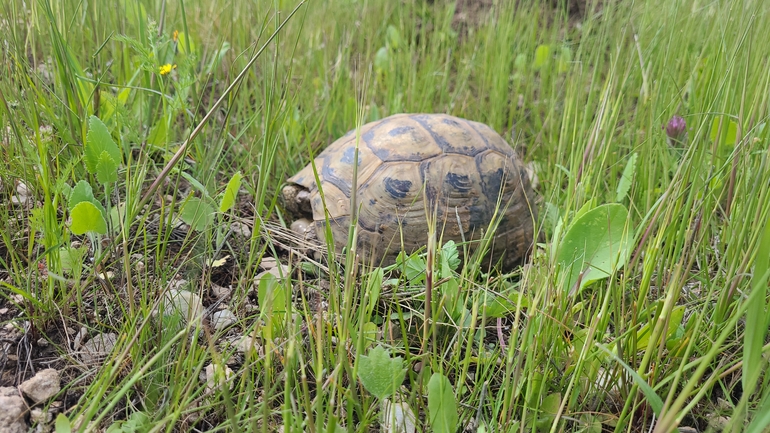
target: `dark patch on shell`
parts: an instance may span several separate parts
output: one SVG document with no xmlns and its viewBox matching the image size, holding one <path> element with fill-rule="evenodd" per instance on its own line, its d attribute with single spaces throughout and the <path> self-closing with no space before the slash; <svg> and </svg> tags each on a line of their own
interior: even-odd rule
<svg viewBox="0 0 770 433">
<path fill-rule="evenodd" d="M 446 174 L 446 180 L 449 185 L 454 189 L 459 192 L 463 193 L 467 193 L 471 191 L 473 185 L 468 175 L 463 175 L 451 172 Z"/>
<path fill-rule="evenodd" d="M 401 126 L 393 129 L 388 132 L 388 136 L 394 137 L 400 135 L 409 133 L 415 130 L 414 129 L 414 128 L 410 126 Z"/>
<path fill-rule="evenodd" d="M 480 124 L 476 122 L 473 122 L 466 120 L 466 124 L 472 129 L 485 144 L 488 148 L 491 148 L 490 144 L 487 138 L 478 130 L 477 125 L 481 125 L 481 127 L 485 127 L 489 129 L 491 129 L 486 125 Z"/>
<path fill-rule="evenodd" d="M 346 148 L 342 155 L 341 162 L 347 164 L 353 164 L 355 156 L 355 146 L 351 146 L 347 148 Z M 359 167 L 362 163 L 362 159 L 359 153 L 358 163 Z"/>
<path fill-rule="evenodd" d="M 398 199 L 402 199 L 406 197 L 412 185 L 412 182 L 408 180 L 402 180 L 388 177 L 384 179 L 384 186 L 386 191 L 393 197 Z"/>
<path fill-rule="evenodd" d="M 328 182 L 332 184 L 338 188 L 346 197 L 350 197 L 351 190 L 351 186 L 348 180 L 339 178 L 333 171 L 330 164 L 326 161 L 322 166 L 322 170 L 321 170 L 323 182 Z"/>
<path fill-rule="evenodd" d="M 472 233 L 477 231 L 481 229 L 486 229 L 491 219 L 489 210 L 484 206 L 471 206 L 469 214 L 470 216 L 469 227 L 469 231 Z"/>
<path fill-rule="evenodd" d="M 433 131 L 429 124 L 425 120 L 425 116 L 409 116 L 414 120 L 422 126 L 428 132 L 437 144 L 444 150 L 451 149 L 452 145 L 442 136 Z"/>
<path fill-rule="evenodd" d="M 500 193 L 503 183 L 504 172 L 502 168 L 500 168 L 494 172 L 487 172 L 484 178 L 482 187 L 485 195 L 489 201 L 489 202 L 493 204 L 498 202 Z"/>
</svg>

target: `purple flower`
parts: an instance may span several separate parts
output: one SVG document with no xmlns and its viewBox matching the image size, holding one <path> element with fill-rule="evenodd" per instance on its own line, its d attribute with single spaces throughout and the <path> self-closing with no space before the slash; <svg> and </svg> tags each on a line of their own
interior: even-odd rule
<svg viewBox="0 0 770 433">
<path fill-rule="evenodd" d="M 687 141 L 687 136 L 686 121 L 680 116 L 674 115 L 663 128 L 666 132 L 667 142 L 670 146 L 676 147 L 680 147 L 685 145 Z"/>
</svg>

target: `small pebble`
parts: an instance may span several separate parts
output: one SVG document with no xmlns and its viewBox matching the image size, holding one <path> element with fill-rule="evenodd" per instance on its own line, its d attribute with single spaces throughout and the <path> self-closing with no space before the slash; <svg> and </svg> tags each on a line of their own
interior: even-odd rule
<svg viewBox="0 0 770 433">
<path fill-rule="evenodd" d="M 52 397 L 59 393 L 61 389 L 59 373 L 57 370 L 49 368 L 38 372 L 34 377 L 23 382 L 19 387 L 23 394 L 36 403 L 46 402 Z"/>
<path fill-rule="evenodd" d="M 236 322 L 237 318 L 230 310 L 224 309 L 224 310 L 213 312 L 211 322 L 213 327 L 217 330 L 221 330 L 226 328 Z"/>
</svg>

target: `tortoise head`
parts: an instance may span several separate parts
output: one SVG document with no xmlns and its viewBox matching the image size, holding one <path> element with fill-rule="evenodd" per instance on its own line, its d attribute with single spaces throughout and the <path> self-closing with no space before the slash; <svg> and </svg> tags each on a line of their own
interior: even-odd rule
<svg viewBox="0 0 770 433">
<path fill-rule="evenodd" d="M 312 221 L 313 215 L 310 200 L 310 193 L 306 187 L 295 183 L 289 183 L 282 187 L 281 195 L 283 200 L 284 207 L 291 217 L 294 220 L 302 218 L 308 218 Z"/>
</svg>

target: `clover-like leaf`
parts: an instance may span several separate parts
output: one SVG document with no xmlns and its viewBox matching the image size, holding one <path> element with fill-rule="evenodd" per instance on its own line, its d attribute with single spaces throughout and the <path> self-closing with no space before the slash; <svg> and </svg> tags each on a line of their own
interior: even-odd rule
<svg viewBox="0 0 770 433">
<path fill-rule="evenodd" d="M 180 218 L 194 230 L 200 231 L 213 222 L 215 210 L 212 206 L 200 199 L 193 197 L 186 201 L 180 213 Z"/>
<path fill-rule="evenodd" d="M 101 158 L 102 152 L 106 152 L 114 162 L 117 167 L 122 161 L 122 155 L 105 124 L 97 116 L 91 116 L 89 120 L 89 129 L 86 139 L 84 157 L 87 169 L 92 174 L 97 172 L 97 167 Z"/>
<path fill-rule="evenodd" d="M 441 267 L 442 277 L 447 277 L 451 274 L 450 270 L 457 270 L 460 264 L 459 252 L 456 244 L 452 239 L 444 244 L 441 250 L 440 256 L 441 258 Z"/>
<path fill-rule="evenodd" d="M 387 47 L 382 47 L 376 52 L 374 61 L 375 69 L 379 72 L 383 72 L 388 69 L 390 63 L 389 52 Z"/>
<path fill-rule="evenodd" d="M 433 373 L 428 384 L 428 404 L 429 420 L 433 432 L 444 433 L 455 433 L 459 419 L 456 400 L 452 386 L 447 377 L 440 373 Z"/>
<path fill-rule="evenodd" d="M 537 69 L 541 68 L 548 63 L 550 56 L 550 45 L 540 45 L 535 49 L 534 63 L 534 67 Z"/>
<path fill-rule="evenodd" d="M 104 217 L 100 209 L 90 202 L 82 201 L 71 210 L 70 214 L 72 222 L 70 228 L 73 233 L 77 235 L 81 235 L 87 232 L 93 232 L 104 235 L 107 231 L 107 225 Z"/>
<path fill-rule="evenodd" d="M 389 25 L 386 30 L 388 43 L 394 49 L 399 49 L 401 42 L 401 37 L 399 32 L 393 25 Z"/>
<path fill-rule="evenodd" d="M 409 281 L 416 284 L 420 282 L 424 279 L 426 266 L 425 265 L 425 261 L 419 257 L 417 253 L 407 256 L 402 250 L 397 257 L 396 261 L 398 269 L 402 269 Z"/>
<path fill-rule="evenodd" d="M 397 391 L 404 379 L 406 370 L 403 366 L 403 358 L 399 357 L 390 357 L 389 352 L 380 345 L 377 345 L 374 349 L 370 350 L 368 355 L 361 355 L 359 361 L 358 377 L 366 390 L 379 399 L 383 399 L 393 394 Z"/>
</svg>

